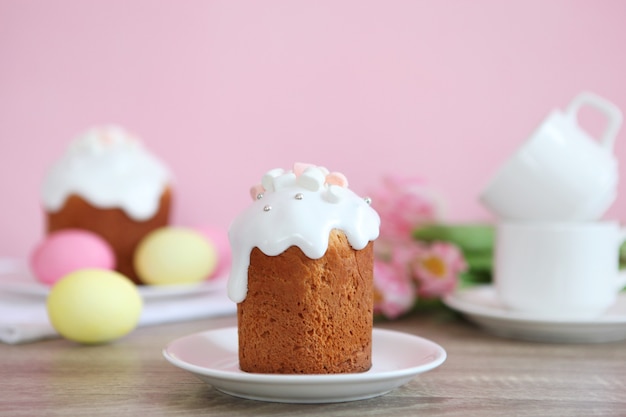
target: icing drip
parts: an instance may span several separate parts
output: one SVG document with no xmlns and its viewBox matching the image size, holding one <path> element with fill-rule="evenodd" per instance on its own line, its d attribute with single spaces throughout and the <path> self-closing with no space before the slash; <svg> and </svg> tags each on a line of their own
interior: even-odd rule
<svg viewBox="0 0 626 417">
<path fill-rule="evenodd" d="M 231 300 L 238 303 L 246 299 L 248 271 L 251 250 L 256 246 L 267 256 L 277 256 L 291 246 L 298 246 L 308 258 L 319 259 L 324 255 L 328 247 L 328 239 L 332 229 L 342 230 L 346 235 L 351 246 L 357 250 L 362 250 L 371 241 L 376 239 L 379 233 L 380 219 L 376 211 L 371 208 L 367 201 L 359 197 L 347 187 L 347 181 L 344 176 L 338 173 L 330 173 L 325 168 L 301 164 L 296 164 L 293 171 L 272 170 L 265 174 L 260 185 L 252 187 L 251 192 L 253 203 L 236 218 L 230 228 L 229 234 L 232 250 L 232 267 L 228 287 L 228 293 Z"/>
<path fill-rule="evenodd" d="M 42 201 L 45 209 L 53 212 L 60 210 L 69 196 L 75 194 L 80 196 L 96 207 L 105 208 L 121 208 L 127 215 L 135 220 L 142 221 L 150 218 L 156 213 L 162 193 L 171 180 L 171 175 L 166 167 L 143 147 L 140 141 L 118 126 L 105 126 L 90 129 L 74 141 L 63 156 L 54 164 L 45 178 L 42 188 Z"/>
</svg>

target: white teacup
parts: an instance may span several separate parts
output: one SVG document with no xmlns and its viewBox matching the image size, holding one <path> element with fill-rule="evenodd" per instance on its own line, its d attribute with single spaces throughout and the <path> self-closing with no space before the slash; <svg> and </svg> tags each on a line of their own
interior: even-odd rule
<svg viewBox="0 0 626 417">
<path fill-rule="evenodd" d="M 565 112 L 554 110 L 549 115 L 514 155 L 501 167 L 481 194 L 480 199 L 484 205 L 501 219 L 532 221 L 580 221 L 599 220 L 615 199 L 618 181 L 617 160 L 613 153 L 615 139 L 622 122 L 622 112 L 611 103 L 591 93 L 581 93 L 569 105 Z M 590 106 L 599 111 L 606 117 L 605 132 L 598 138 L 593 138 L 578 125 L 577 114 L 583 106 Z"/>
<path fill-rule="evenodd" d="M 505 306 L 513 310 L 531 313 L 535 316 L 547 319 L 592 319 L 600 315 L 615 302 L 616 295 L 626 284 L 626 273 L 619 271 L 619 247 L 626 239 L 626 229 L 620 227 L 617 222 L 541 223 L 514 222 L 499 224 L 496 229 L 494 281 L 498 295 Z"/>
</svg>

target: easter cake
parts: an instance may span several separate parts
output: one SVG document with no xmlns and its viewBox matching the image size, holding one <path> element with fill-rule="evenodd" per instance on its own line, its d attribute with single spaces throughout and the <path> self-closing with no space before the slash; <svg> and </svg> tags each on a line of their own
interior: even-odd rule
<svg viewBox="0 0 626 417">
<path fill-rule="evenodd" d="M 331 173 L 324 168 L 306 164 L 296 164 L 292 170 L 273 169 L 263 176 L 262 183 L 252 188 L 251 192 L 254 202 L 235 219 L 229 231 L 232 254 L 232 267 L 228 287 L 230 298 L 237 303 L 239 353 L 239 366 L 243 371 L 256 373 L 307 374 L 326 374 L 364 372 L 371 368 L 373 309 L 373 241 L 378 237 L 380 222 L 378 214 L 370 207 L 368 199 L 360 198 L 348 188 L 346 178 L 339 173 Z"/>
<path fill-rule="evenodd" d="M 116 270 L 128 277 L 138 284 L 142 284 L 133 267 L 133 257 L 136 247 L 143 237 L 152 231 L 168 224 L 172 199 L 172 178 L 168 169 L 162 162 L 144 148 L 141 141 L 119 126 L 104 126 L 92 128 L 77 138 L 69 147 L 65 153 L 51 168 L 44 179 L 41 191 L 41 198 L 46 217 L 46 229 L 48 233 L 63 229 L 81 229 L 90 231 L 104 238 L 112 246 L 116 259 Z"/>
</svg>

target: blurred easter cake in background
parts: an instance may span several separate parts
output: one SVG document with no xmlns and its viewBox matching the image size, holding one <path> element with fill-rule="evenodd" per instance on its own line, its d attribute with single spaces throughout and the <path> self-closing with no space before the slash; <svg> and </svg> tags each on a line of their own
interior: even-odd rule
<svg viewBox="0 0 626 417">
<path fill-rule="evenodd" d="M 173 197 L 173 185 L 171 172 L 162 161 L 146 149 L 140 140 L 120 126 L 109 125 L 90 128 L 72 142 L 64 154 L 52 165 L 44 179 L 41 191 L 41 198 L 46 220 L 46 232 L 51 233 L 65 229 L 76 229 L 89 231 L 103 238 L 112 247 L 116 260 L 115 269 L 138 284 L 142 283 L 133 266 L 133 258 L 136 247 L 145 236 L 155 230 L 168 225 Z"/>
</svg>

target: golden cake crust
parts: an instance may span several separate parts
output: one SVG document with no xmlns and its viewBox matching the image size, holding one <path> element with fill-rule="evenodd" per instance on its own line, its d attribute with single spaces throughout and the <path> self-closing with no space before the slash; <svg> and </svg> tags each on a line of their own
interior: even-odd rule
<svg viewBox="0 0 626 417">
<path fill-rule="evenodd" d="M 51 232 L 62 229 L 75 228 L 87 230 L 96 233 L 106 240 L 112 247 L 116 256 L 116 270 L 129 278 L 137 284 L 143 284 L 134 269 L 133 258 L 136 246 L 146 234 L 169 223 L 172 195 L 171 189 L 167 187 L 161 196 L 158 209 L 154 216 L 145 221 L 137 221 L 129 218 L 123 210 L 118 208 L 104 209 L 94 207 L 78 195 L 70 195 L 62 208 L 56 212 L 47 212 L 47 231 Z"/>
<path fill-rule="evenodd" d="M 291 373 L 316 374 L 364 372 L 371 368 L 371 353 L 373 314 L 373 241 L 361 250 L 353 250 L 343 232 L 334 229 L 330 234 L 328 250 L 321 259 L 309 259 L 298 247 L 293 246 L 277 256 L 267 256 L 257 248 L 252 249 L 248 274 L 248 292 L 245 300 L 238 304 L 239 360 L 242 371 L 258 373 Z"/>
</svg>

